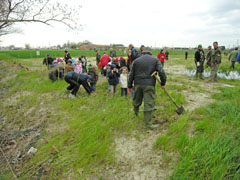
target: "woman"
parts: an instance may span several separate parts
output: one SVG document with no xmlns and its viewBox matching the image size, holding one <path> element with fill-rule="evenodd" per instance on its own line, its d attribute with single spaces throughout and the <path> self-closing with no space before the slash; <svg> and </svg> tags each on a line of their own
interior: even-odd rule
<svg viewBox="0 0 240 180">
<path fill-rule="evenodd" d="M 164 63 L 166 58 L 166 53 L 165 55 L 163 48 L 158 55 L 157 57 L 160 61 L 163 67 L 164 67 Z"/>
</svg>

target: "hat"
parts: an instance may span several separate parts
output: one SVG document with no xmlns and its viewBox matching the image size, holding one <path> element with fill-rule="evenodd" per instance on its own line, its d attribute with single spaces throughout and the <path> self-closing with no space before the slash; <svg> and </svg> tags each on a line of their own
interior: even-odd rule
<svg viewBox="0 0 240 180">
<path fill-rule="evenodd" d="M 142 45 L 141 46 L 140 48 L 144 48 L 146 46 Z"/>
<path fill-rule="evenodd" d="M 200 44 L 199 43 L 198 48 L 202 48 L 202 45 Z"/>
<path fill-rule="evenodd" d="M 113 69 L 117 67 L 116 66 L 115 64 L 111 64 L 111 68 Z"/>
<path fill-rule="evenodd" d="M 88 78 L 86 79 L 92 79 L 92 76 L 90 75 L 85 76 Z"/>
<path fill-rule="evenodd" d="M 92 65 L 89 65 L 88 68 L 88 70 L 92 70 L 93 69 Z"/>
<path fill-rule="evenodd" d="M 152 52 L 149 50 L 143 50 L 142 54 L 145 54 L 143 55 L 147 54 L 152 55 Z"/>
</svg>

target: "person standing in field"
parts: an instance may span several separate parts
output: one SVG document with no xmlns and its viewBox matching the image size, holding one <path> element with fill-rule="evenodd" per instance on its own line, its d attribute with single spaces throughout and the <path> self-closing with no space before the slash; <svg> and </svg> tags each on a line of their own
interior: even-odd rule
<svg viewBox="0 0 240 180">
<path fill-rule="evenodd" d="M 67 64 L 69 59 L 73 59 L 72 58 L 68 51 L 66 49 L 65 52 L 64 59 L 66 64 Z"/>
<path fill-rule="evenodd" d="M 119 79 L 120 75 L 118 72 L 118 71 L 117 67 L 113 64 L 111 66 L 111 71 L 109 71 L 108 76 L 109 80 L 108 78 L 109 85 L 110 83 L 111 95 L 114 96 L 115 96 L 117 89 L 117 84 L 119 83 Z"/>
<path fill-rule="evenodd" d="M 133 63 L 135 59 L 139 57 L 139 53 L 138 52 L 131 43 L 129 46 L 129 50 L 131 50 L 130 55 L 131 59 L 131 63 Z M 130 68 L 131 70 L 131 65 Z"/>
<path fill-rule="evenodd" d="M 97 67 L 100 61 L 101 57 L 97 49 L 96 51 L 96 63 Z"/>
<path fill-rule="evenodd" d="M 166 60 L 168 60 L 169 53 L 167 49 L 165 54 L 166 56 Z"/>
<path fill-rule="evenodd" d="M 109 52 L 110 50 L 110 56 L 111 58 L 116 57 L 117 57 L 116 51 L 111 48 L 110 48 Z"/>
<path fill-rule="evenodd" d="M 69 59 L 66 66 L 65 65 L 65 69 L 66 73 L 74 71 L 74 68 L 72 64 L 72 60 L 70 59 Z"/>
<path fill-rule="evenodd" d="M 157 57 L 160 61 L 162 65 L 162 67 L 164 67 L 164 63 L 166 58 L 166 56 L 163 49 L 162 49 L 158 55 Z"/>
<path fill-rule="evenodd" d="M 213 45 L 214 49 L 212 53 L 211 60 L 211 74 L 208 82 L 213 82 L 213 81 L 217 82 L 217 74 L 219 66 L 221 63 L 221 52 L 218 46 L 218 42 L 214 42 Z"/>
<path fill-rule="evenodd" d="M 188 56 L 188 51 L 186 49 L 185 54 L 185 60 L 187 60 Z"/>
<path fill-rule="evenodd" d="M 231 64 L 230 69 L 234 69 L 235 68 L 235 64 L 237 59 L 238 53 L 238 47 L 236 47 L 234 51 L 231 52 L 228 58 L 229 61 L 231 61 Z"/>
<path fill-rule="evenodd" d="M 195 57 L 196 71 L 196 77 L 195 75 L 196 79 L 200 78 L 198 79 L 204 79 L 203 76 L 204 68 L 204 64 L 205 58 L 203 49 L 201 43 L 199 46 L 198 44 L 198 49 L 195 53 Z"/>
<path fill-rule="evenodd" d="M 144 121 L 147 127 L 151 129 L 156 128 L 156 126 L 151 124 L 152 114 L 153 110 L 154 112 L 155 98 L 155 89 L 156 81 L 155 77 L 151 76 L 153 72 L 157 71 L 160 77 L 161 81 L 161 88 L 165 90 L 166 79 L 166 75 L 162 66 L 162 65 L 158 59 L 152 56 L 151 52 L 149 51 L 144 50 L 142 56 L 138 58 L 133 62 L 128 81 L 128 93 L 132 93 L 133 84 L 134 82 L 134 89 L 135 91 L 133 99 L 133 103 L 135 115 L 138 116 L 139 112 L 139 108 L 144 100 L 144 117 L 143 121 Z"/>
<path fill-rule="evenodd" d="M 145 46 L 143 45 L 141 45 L 140 50 L 140 55 L 141 57 L 143 50 L 144 52 Z"/>
<path fill-rule="evenodd" d="M 95 67 L 94 67 L 90 64 L 88 67 L 88 76 L 89 74 L 92 78 L 90 80 L 90 85 L 92 89 L 93 92 L 96 92 L 96 86 L 98 79 L 98 74 Z"/>
<path fill-rule="evenodd" d="M 79 60 L 75 60 L 75 65 L 76 63 L 74 71 L 75 72 L 79 74 L 83 73 L 82 72 L 82 64 L 80 60 L 78 59 Z"/>
<path fill-rule="evenodd" d="M 127 67 L 122 67 L 121 69 L 120 80 L 121 94 L 121 96 L 123 96 L 127 97 L 127 77 L 128 79 L 127 74 L 128 71 Z"/>
<path fill-rule="evenodd" d="M 111 61 L 111 59 L 104 51 L 102 58 L 101 56 L 100 62 L 98 67 L 101 68 L 101 74 L 105 76 L 106 76 L 106 68 L 107 64 Z"/>
<path fill-rule="evenodd" d="M 46 64 L 47 68 L 50 69 L 51 65 L 52 65 L 54 60 L 50 55 L 51 54 L 47 54 L 47 58 L 46 56 L 43 61 L 43 65 Z"/>
<path fill-rule="evenodd" d="M 207 67 L 211 67 L 211 61 L 212 51 L 211 46 L 208 46 L 208 51 L 206 55 L 206 61 L 207 59 L 206 65 Z"/>
</svg>

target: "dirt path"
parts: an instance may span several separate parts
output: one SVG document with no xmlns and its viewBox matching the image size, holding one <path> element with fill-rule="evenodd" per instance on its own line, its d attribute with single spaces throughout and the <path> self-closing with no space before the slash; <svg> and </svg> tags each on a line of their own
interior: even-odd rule
<svg viewBox="0 0 240 180">
<path fill-rule="evenodd" d="M 108 174 L 107 179 L 136 180 L 159 180 L 164 179 L 172 175 L 174 169 L 173 164 L 169 164 L 164 161 L 163 156 L 166 156 L 163 151 L 158 151 L 154 150 L 154 144 L 159 136 L 164 135 L 167 129 L 162 128 L 147 133 L 141 132 L 134 132 L 131 136 L 127 136 L 119 137 L 115 139 L 115 148 L 117 165 L 115 167 L 111 167 L 107 168 Z M 182 91 L 186 98 L 186 104 L 184 104 L 185 110 L 190 111 L 190 112 L 201 106 L 205 106 L 215 101 L 211 97 L 211 95 L 220 91 L 216 88 L 226 86 L 231 87 L 230 85 L 219 83 L 208 83 L 205 81 L 195 81 L 184 75 L 184 65 L 174 65 L 170 66 L 166 66 L 165 70 L 169 78 L 171 77 L 173 79 L 166 83 L 172 84 L 183 85 L 187 85 L 187 90 Z M 177 155 L 171 154 L 173 161 L 177 159 Z M 202 89 L 201 93 L 198 89 Z M 193 83 L 196 86 L 192 86 Z"/>
</svg>

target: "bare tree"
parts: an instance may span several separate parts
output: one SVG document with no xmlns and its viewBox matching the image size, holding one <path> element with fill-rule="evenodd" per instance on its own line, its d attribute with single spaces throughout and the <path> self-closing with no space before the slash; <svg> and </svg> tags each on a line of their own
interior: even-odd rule
<svg viewBox="0 0 240 180">
<path fill-rule="evenodd" d="M 78 24 L 79 20 L 79 10 L 81 6 L 72 7 L 66 4 L 62 4 L 55 0 L 0 0 L 0 36 L 15 32 L 18 29 L 14 28 L 14 24 L 20 23 L 37 22 L 42 23 L 47 25 L 51 25 L 55 22 L 63 23 L 68 27 L 75 30 L 81 28 L 81 24 Z"/>
</svg>

